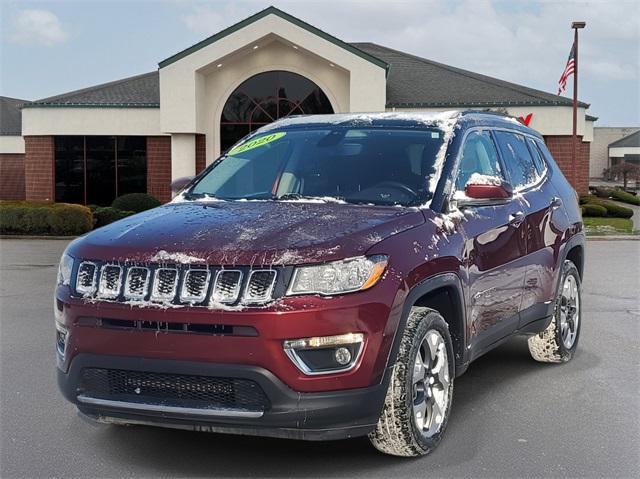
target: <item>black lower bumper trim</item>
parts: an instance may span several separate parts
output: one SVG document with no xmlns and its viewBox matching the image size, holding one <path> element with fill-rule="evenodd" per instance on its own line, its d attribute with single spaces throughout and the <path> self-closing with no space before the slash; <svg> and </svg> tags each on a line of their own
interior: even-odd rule
<svg viewBox="0 0 640 479">
<path fill-rule="evenodd" d="M 61 391 L 68 400 L 76 404 L 83 415 L 100 422 L 142 424 L 192 430 L 309 440 L 331 440 L 367 435 L 376 425 L 386 394 L 386 382 L 366 388 L 317 393 L 299 393 L 292 390 L 269 371 L 258 367 L 242 365 L 234 365 L 81 354 L 74 358 L 67 373 L 58 369 L 58 381 Z M 90 367 L 152 372 L 249 379 L 258 383 L 269 399 L 269 408 L 259 417 L 250 417 L 234 414 L 223 416 L 213 415 L 206 417 L 196 411 L 177 408 L 164 409 L 160 407 L 138 408 L 133 409 L 114 401 L 87 403 L 77 397 L 84 392 L 79 389 L 82 369 Z"/>
</svg>

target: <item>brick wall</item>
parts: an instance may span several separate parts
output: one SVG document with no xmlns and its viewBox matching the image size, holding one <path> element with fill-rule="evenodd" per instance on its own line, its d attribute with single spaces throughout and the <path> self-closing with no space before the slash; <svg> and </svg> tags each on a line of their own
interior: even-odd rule
<svg viewBox="0 0 640 479">
<path fill-rule="evenodd" d="M 25 144 L 24 171 L 25 179 L 25 198 L 28 200 L 49 200 L 53 201 L 55 199 L 53 183 L 54 167 L 54 138 L 51 136 L 24 136 Z"/>
<path fill-rule="evenodd" d="M 20 153 L 2 153 L 0 156 L 0 200 L 25 200 L 25 176 L 24 161 L 25 155 Z"/>
<path fill-rule="evenodd" d="M 578 137 L 579 142 L 578 146 L 576 168 L 576 173 L 572 171 L 572 136 L 545 136 L 544 138 L 548 148 L 555 160 L 566 177 L 579 194 L 588 194 L 589 172 L 590 142 L 582 142 L 582 136 Z"/>
<path fill-rule="evenodd" d="M 203 134 L 197 134 L 195 140 L 195 147 L 196 151 L 195 154 L 196 170 L 196 174 L 199 174 L 206 166 L 206 136 Z"/>
<path fill-rule="evenodd" d="M 171 191 L 170 187 L 171 179 L 171 138 L 168 136 L 151 136 L 147 138 L 147 193 L 164 202 L 171 200 Z"/>
</svg>

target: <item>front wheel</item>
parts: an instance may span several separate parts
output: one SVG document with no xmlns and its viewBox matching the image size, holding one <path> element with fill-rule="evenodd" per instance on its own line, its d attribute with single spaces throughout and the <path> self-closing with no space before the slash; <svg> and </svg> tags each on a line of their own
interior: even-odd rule
<svg viewBox="0 0 640 479">
<path fill-rule="evenodd" d="M 579 272 L 573 262 L 566 260 L 563 265 L 562 275 L 557 294 L 553 318 L 550 324 L 544 331 L 529 338 L 528 345 L 532 357 L 537 361 L 551 363 L 560 363 L 569 361 L 573 356 L 577 347 L 582 320 L 581 295 L 581 285 Z"/>
<path fill-rule="evenodd" d="M 437 311 L 427 308 L 416 307 L 411 310 L 401 342 L 399 353 L 393 371 L 382 412 L 375 430 L 369 434 L 369 439 L 376 448 L 384 453 L 397 456 L 413 457 L 427 454 L 435 448 L 442 438 L 449 416 L 453 391 L 454 369 L 454 358 L 452 344 L 447 324 Z"/>
</svg>

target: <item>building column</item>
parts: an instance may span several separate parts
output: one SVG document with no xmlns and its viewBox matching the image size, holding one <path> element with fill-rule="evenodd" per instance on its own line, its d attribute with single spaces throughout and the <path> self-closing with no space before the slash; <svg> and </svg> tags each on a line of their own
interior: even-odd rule
<svg viewBox="0 0 640 479">
<path fill-rule="evenodd" d="M 50 136 L 24 136 L 25 146 L 24 168 L 25 182 L 25 196 L 27 200 L 38 200 L 55 201 L 54 180 L 55 171 L 54 164 L 54 137 Z"/>
<path fill-rule="evenodd" d="M 196 134 L 191 134 L 175 133 L 171 135 L 171 175 L 172 181 L 179 178 L 187 176 L 195 176 L 196 172 Z"/>
</svg>

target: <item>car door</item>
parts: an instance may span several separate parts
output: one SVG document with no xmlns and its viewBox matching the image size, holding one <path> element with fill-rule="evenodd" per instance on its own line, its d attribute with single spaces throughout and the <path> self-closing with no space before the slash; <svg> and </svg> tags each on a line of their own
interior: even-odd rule
<svg viewBox="0 0 640 479">
<path fill-rule="evenodd" d="M 562 239 L 563 225 L 566 221 L 561 200 L 549 177 L 549 171 L 533 137 L 512 132 L 498 131 L 496 135 L 500 150 L 505 161 L 506 168 L 513 185 L 515 194 L 521 199 L 526 217 L 525 221 L 526 235 L 526 259 L 527 265 L 521 306 L 520 329 L 537 319 L 542 319 L 550 314 L 551 303 L 555 290 L 555 281 L 557 261 Z"/>
<path fill-rule="evenodd" d="M 522 290 L 525 274 L 526 241 L 524 224 L 523 207 L 519 199 L 512 198 L 498 203 L 476 204 L 465 206 L 464 211 L 466 220 L 460 224 L 466 241 L 463 256 L 468 277 L 467 300 L 467 313 L 471 353 L 472 358 L 476 357 L 517 328 Z M 465 186 L 473 174 L 496 177 L 503 181 L 507 181 L 491 132 L 487 130 L 472 130 L 465 139 L 454 183 L 454 199 L 463 197 Z"/>
</svg>

